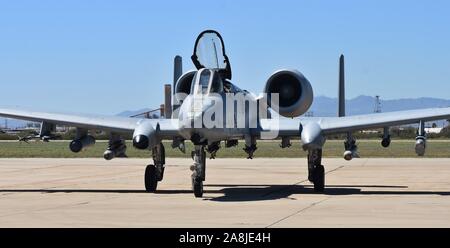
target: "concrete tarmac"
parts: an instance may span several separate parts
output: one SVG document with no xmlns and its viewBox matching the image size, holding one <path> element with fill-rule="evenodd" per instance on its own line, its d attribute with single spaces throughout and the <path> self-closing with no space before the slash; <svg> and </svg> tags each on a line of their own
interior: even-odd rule
<svg viewBox="0 0 450 248">
<path fill-rule="evenodd" d="M 403 158 L 399 159 L 358 159 L 348 162 L 341 159 L 323 159 L 326 170 L 326 193 L 316 195 L 307 179 L 306 159 L 225 159 L 207 160 L 207 177 L 204 197 L 200 199 L 194 197 L 191 191 L 189 166 L 193 162 L 189 159 L 178 159 L 168 158 L 163 182 L 158 185 L 159 193 L 153 194 L 144 192 L 143 175 L 148 159 L 117 159 L 110 161 L 99 159 L 0 159 L 0 227 L 450 227 L 450 159 Z"/>
</svg>

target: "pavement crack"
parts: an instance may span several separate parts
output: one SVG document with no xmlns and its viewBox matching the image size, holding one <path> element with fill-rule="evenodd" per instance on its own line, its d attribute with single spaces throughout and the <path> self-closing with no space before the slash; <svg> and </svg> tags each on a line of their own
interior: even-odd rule
<svg viewBox="0 0 450 248">
<path fill-rule="evenodd" d="M 112 176 L 116 176 L 119 174 L 125 175 L 143 171 L 140 168 L 139 170 L 135 170 L 123 172 L 122 173 L 118 172 L 100 173 L 96 174 L 82 175 L 74 177 L 61 178 L 57 179 L 45 180 L 34 182 L 25 183 L 19 184 L 6 185 L 0 186 L 1 187 L 5 187 L 9 188 L 18 187 L 26 185 L 31 185 L 33 186 L 41 184 L 49 184 L 67 181 L 85 179 L 89 179 L 93 178 L 93 180 L 89 182 L 95 181 L 106 180 L 111 180 L 111 178 L 99 179 L 95 179 L 99 177 Z M 72 185 L 74 184 L 69 184 Z"/>
<path fill-rule="evenodd" d="M 331 197 L 327 197 L 327 198 L 321 200 L 313 203 L 312 204 L 293 213 L 278 220 L 267 226 L 265 227 L 267 228 L 271 227 L 293 216 L 301 213 L 325 201 L 329 199 Z M 303 183 L 308 181 L 308 179 L 305 179 L 294 184 L 269 192 L 263 195 L 263 197 L 265 197 L 271 194 L 282 191 L 294 186 L 299 185 Z M 345 167 L 343 165 L 328 171 L 325 173 L 326 175 L 334 172 Z"/>
<path fill-rule="evenodd" d="M 304 183 L 309 181 L 308 179 L 304 179 L 304 180 L 297 182 L 293 184 L 282 187 L 268 192 L 264 194 L 263 193 L 263 197 L 266 197 L 274 193 L 280 192 L 290 188 Z M 329 174 L 338 170 L 345 167 L 346 166 L 340 166 L 338 167 L 333 169 L 326 172 L 325 171 L 325 175 Z"/>
<path fill-rule="evenodd" d="M 269 228 L 291 217 L 306 211 L 307 210 L 329 199 L 331 197 L 328 197 L 319 201 L 314 202 L 308 206 L 301 209 L 293 213 L 278 220 L 265 227 L 265 228 Z"/>
<path fill-rule="evenodd" d="M 367 162 L 368 164 L 369 158 L 366 158 L 362 164 L 361 166 L 363 167 L 366 166 Z"/>
<path fill-rule="evenodd" d="M 97 198 L 93 200 L 88 201 L 76 202 L 66 204 L 62 204 L 49 207 L 40 208 L 20 211 L 2 215 L 0 215 L 0 218 L 8 217 L 18 215 L 24 214 L 33 213 L 51 210 L 61 209 L 66 209 L 68 208 L 91 204 L 93 202 L 106 200 L 104 199 L 114 199 L 119 197 L 117 196 L 105 196 L 103 197 Z"/>
</svg>

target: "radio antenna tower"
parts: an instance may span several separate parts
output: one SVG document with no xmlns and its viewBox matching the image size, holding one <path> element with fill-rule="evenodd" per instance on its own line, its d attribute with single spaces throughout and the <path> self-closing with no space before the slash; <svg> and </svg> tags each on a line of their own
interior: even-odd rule
<svg viewBox="0 0 450 248">
<path fill-rule="evenodd" d="M 375 97 L 375 102 L 374 113 L 381 113 L 381 104 L 380 97 L 381 96 L 377 95 Z"/>
</svg>

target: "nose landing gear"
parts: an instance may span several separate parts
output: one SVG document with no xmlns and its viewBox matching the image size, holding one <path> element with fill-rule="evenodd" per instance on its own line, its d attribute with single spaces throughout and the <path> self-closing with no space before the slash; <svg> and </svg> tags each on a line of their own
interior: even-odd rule
<svg viewBox="0 0 450 248">
<path fill-rule="evenodd" d="M 195 151 L 192 152 L 194 163 L 191 167 L 191 171 L 193 171 L 191 178 L 192 180 L 192 187 L 195 197 L 199 198 L 203 196 L 203 181 L 205 181 L 206 169 L 206 154 L 205 149 L 203 145 L 196 145 L 195 147 Z"/>
</svg>

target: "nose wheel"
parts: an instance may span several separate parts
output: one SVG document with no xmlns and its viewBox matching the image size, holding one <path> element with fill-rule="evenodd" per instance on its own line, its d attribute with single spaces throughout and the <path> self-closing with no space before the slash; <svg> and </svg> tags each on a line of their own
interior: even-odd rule
<svg viewBox="0 0 450 248">
<path fill-rule="evenodd" d="M 203 196 L 203 181 L 205 181 L 206 158 L 206 153 L 204 147 L 205 146 L 202 146 L 196 145 L 192 155 L 194 162 L 194 164 L 190 167 L 193 172 L 191 177 L 192 181 L 192 187 L 194 194 L 195 197 L 199 198 Z"/>
</svg>

